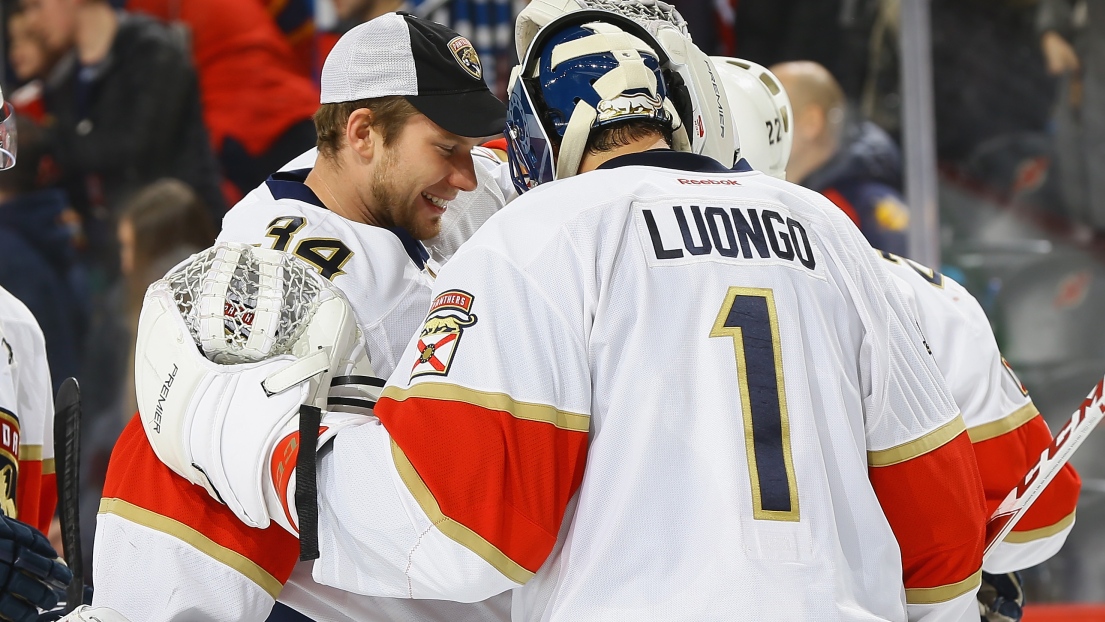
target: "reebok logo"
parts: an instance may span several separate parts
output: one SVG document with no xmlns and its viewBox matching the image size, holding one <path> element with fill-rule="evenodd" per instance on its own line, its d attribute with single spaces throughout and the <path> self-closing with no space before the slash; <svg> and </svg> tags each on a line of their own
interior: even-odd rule
<svg viewBox="0 0 1105 622">
<path fill-rule="evenodd" d="M 175 363 L 172 370 L 165 381 L 162 385 L 151 424 L 155 432 L 160 433 L 160 427 L 163 411 L 163 404 L 167 397 L 178 372 L 178 367 Z"/>
<path fill-rule="evenodd" d="M 695 179 L 679 178 L 678 183 L 685 185 L 714 185 L 737 186 L 741 185 L 739 181 L 730 179 Z"/>
</svg>

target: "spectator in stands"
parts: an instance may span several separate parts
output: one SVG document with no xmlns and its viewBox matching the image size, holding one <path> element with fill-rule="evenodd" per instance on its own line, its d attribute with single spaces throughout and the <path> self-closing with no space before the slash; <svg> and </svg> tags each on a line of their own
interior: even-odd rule
<svg viewBox="0 0 1105 622">
<path fill-rule="evenodd" d="M 76 262 L 75 240 L 78 232 L 64 193 L 60 190 L 44 188 L 40 176 L 47 168 L 46 145 L 42 130 L 24 117 L 17 117 L 17 131 L 19 166 L 0 172 L 0 249 L 0 285 L 24 303 L 36 318 L 44 334 L 48 359 L 55 392 L 64 378 L 77 375 L 87 304 L 83 271 Z"/>
<path fill-rule="evenodd" d="M 1055 153 L 1063 202 L 1070 217 L 1105 232 L 1105 109 L 1105 6 L 1100 2 L 1068 0 L 1041 0 L 1038 7 L 1037 24 L 1043 53 L 1049 74 L 1060 77 L 1056 120 Z"/>
<path fill-rule="evenodd" d="M 44 114 L 43 91 L 42 80 L 57 61 L 57 54 L 52 54 L 43 42 L 26 15 L 18 10 L 8 16 L 7 29 L 9 40 L 9 63 L 16 81 L 20 86 L 8 95 L 7 99 L 19 113 L 41 123 Z"/>
<path fill-rule="evenodd" d="M 874 247 L 908 257 L 907 239 L 908 211 L 901 197 L 902 170 L 900 151 L 888 135 L 872 122 L 850 120 L 845 98 L 839 84 L 823 66 L 809 61 L 795 61 L 775 65 L 771 68 L 789 95 L 793 111 L 793 144 L 786 179 L 822 193 L 849 215 Z"/>
<path fill-rule="evenodd" d="M 149 285 L 166 274 L 172 267 L 192 254 L 209 247 L 215 240 L 216 230 L 208 215 L 208 211 L 194 191 L 187 185 L 175 179 L 163 179 L 149 185 L 134 196 L 121 214 L 117 232 L 120 248 L 120 266 L 126 282 L 125 306 L 128 352 L 132 353 L 138 318 L 145 292 Z M 129 418 L 137 409 L 133 387 L 133 360 L 124 376 L 125 384 L 131 389 L 124 393 L 125 402 L 121 416 Z"/>
<path fill-rule="evenodd" d="M 288 41 L 264 6 L 256 0 L 127 0 L 127 10 L 148 14 L 188 29 L 191 53 L 198 75 L 204 120 L 225 179 L 233 186 L 224 193 L 228 204 L 232 204 L 265 180 L 268 175 L 313 146 L 316 139 L 312 116 L 318 106 L 319 92 L 306 69 L 301 68 Z"/>
<path fill-rule="evenodd" d="M 53 153 L 61 170 L 64 184 L 74 205 L 85 219 L 95 273 L 108 283 L 117 275 L 118 253 L 115 241 L 115 216 L 130 193 L 148 183 L 167 176 L 185 180 L 220 214 L 225 208 L 219 186 L 218 171 L 202 121 L 196 77 L 185 54 L 174 41 L 167 28 L 149 17 L 117 12 L 107 0 L 22 0 L 23 10 L 50 50 L 67 50 L 47 84 L 45 101 L 54 145 Z"/>
</svg>

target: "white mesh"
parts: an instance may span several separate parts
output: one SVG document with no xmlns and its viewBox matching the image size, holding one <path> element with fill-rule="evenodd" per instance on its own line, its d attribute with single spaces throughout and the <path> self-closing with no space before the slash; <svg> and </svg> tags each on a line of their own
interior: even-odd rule
<svg viewBox="0 0 1105 622">
<path fill-rule="evenodd" d="M 689 39 L 691 38 L 686 22 L 679 12 L 670 4 L 657 0 L 636 0 L 632 1 L 616 0 L 577 0 L 580 5 L 588 8 L 605 10 L 617 13 L 630 18 L 644 26 L 654 35 L 661 26 L 673 26 Z"/>
<path fill-rule="evenodd" d="M 164 278 L 196 344 L 210 360 L 223 364 L 248 362 L 288 353 L 307 327 L 326 285 L 309 265 L 289 254 L 253 248 L 245 245 L 221 243 L 192 257 L 175 268 Z"/>
<path fill-rule="evenodd" d="M 342 36 L 326 58 L 321 77 L 321 104 L 397 95 L 417 95 L 418 87 L 409 29 L 404 18 L 397 14 L 386 14 L 359 25 Z"/>
</svg>

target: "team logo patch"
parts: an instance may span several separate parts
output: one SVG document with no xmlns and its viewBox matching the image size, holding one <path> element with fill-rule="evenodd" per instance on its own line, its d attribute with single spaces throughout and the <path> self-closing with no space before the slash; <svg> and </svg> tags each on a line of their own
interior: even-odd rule
<svg viewBox="0 0 1105 622">
<path fill-rule="evenodd" d="M 472 294 L 459 290 L 449 290 L 439 295 L 432 304 L 417 342 L 419 354 L 411 370 L 411 378 L 423 375 L 447 375 L 454 355 L 458 347 L 464 329 L 477 323 L 477 317 L 471 313 L 473 298 Z"/>
<path fill-rule="evenodd" d="M 18 460 L 20 444 L 20 425 L 17 417 L 4 409 L 0 409 L 0 512 L 11 518 L 17 518 L 17 510 L 16 506 L 18 475 Z"/>
<path fill-rule="evenodd" d="M 458 36 L 449 41 L 448 46 L 452 54 L 460 66 L 468 73 L 476 79 L 482 79 L 482 66 L 475 50 L 469 40 L 464 37 Z"/>
</svg>

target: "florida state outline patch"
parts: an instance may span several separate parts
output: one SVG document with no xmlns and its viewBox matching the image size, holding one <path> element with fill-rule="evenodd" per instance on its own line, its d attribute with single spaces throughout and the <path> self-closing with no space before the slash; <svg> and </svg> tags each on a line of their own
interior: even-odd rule
<svg viewBox="0 0 1105 622">
<path fill-rule="evenodd" d="M 447 375 L 464 330 L 477 322 L 477 317 L 471 313 L 474 296 L 461 290 L 448 290 L 437 296 L 433 302 L 418 338 L 417 345 L 419 355 L 411 371 L 411 379 L 423 375 Z"/>
</svg>

